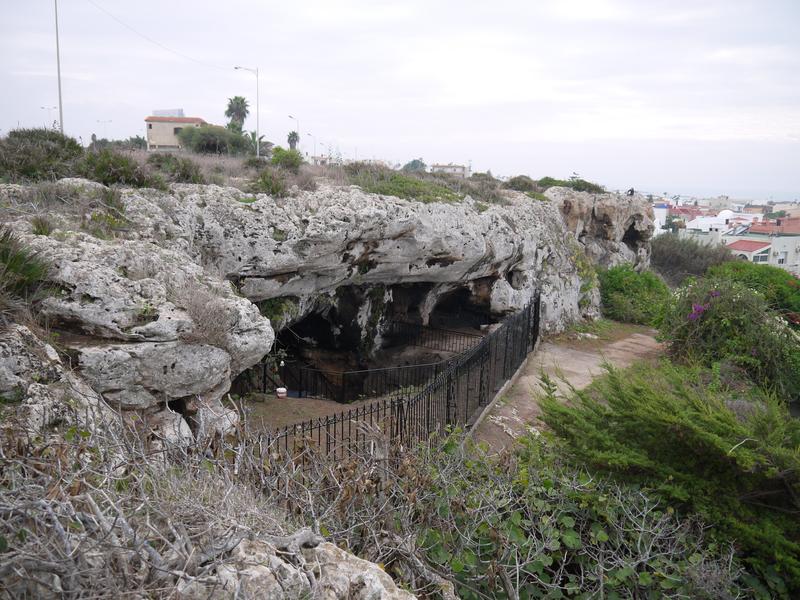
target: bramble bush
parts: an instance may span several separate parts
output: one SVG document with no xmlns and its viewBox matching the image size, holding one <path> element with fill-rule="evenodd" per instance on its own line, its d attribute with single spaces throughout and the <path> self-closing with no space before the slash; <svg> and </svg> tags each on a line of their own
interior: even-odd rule
<svg viewBox="0 0 800 600">
<path fill-rule="evenodd" d="M 18 129 L 10 131 L 5 138 L 0 139 L 0 178 L 13 182 L 52 180 L 70 176 L 73 172 L 75 164 L 83 154 L 83 149 L 75 139 L 64 135 L 55 130 L 39 128 L 40 129 Z"/>
<path fill-rule="evenodd" d="M 517 191 L 524 192 L 533 192 L 540 191 L 535 181 L 526 175 L 519 175 L 510 178 L 504 185 L 506 188 Z"/>
<path fill-rule="evenodd" d="M 771 310 L 763 295 L 738 282 L 719 277 L 713 277 L 692 282 L 677 291 L 668 306 L 661 327 L 661 333 L 667 343 L 669 352 L 676 360 L 707 365 L 722 361 L 729 361 L 745 369 L 755 382 L 772 390 L 787 401 L 797 400 L 800 396 L 800 338 L 777 313 Z"/>
<path fill-rule="evenodd" d="M 437 202 L 457 202 L 461 200 L 461 196 L 442 184 L 412 174 L 396 172 L 384 167 L 362 163 L 352 163 L 345 166 L 344 169 L 351 183 L 360 187 L 366 192 L 419 201 L 424 203 Z"/>
<path fill-rule="evenodd" d="M 165 174 L 171 182 L 202 184 L 206 183 L 205 179 L 198 164 L 188 158 L 174 155 L 169 153 L 153 153 L 148 156 L 147 161 L 148 165 Z"/>
<path fill-rule="evenodd" d="M 747 261 L 735 260 L 711 267 L 708 271 L 707 276 L 716 278 L 739 282 L 745 286 L 761 293 L 770 307 L 789 318 L 800 323 L 800 279 L 781 268 L 768 265 L 756 264 Z"/>
<path fill-rule="evenodd" d="M 580 191 L 594 193 L 604 193 L 605 189 L 598 184 L 584 180 L 580 178 L 572 178 L 568 180 L 561 180 L 550 177 L 543 177 L 536 182 L 539 189 L 543 191 L 551 187 L 557 186 L 570 188 L 576 191 Z"/>
<path fill-rule="evenodd" d="M 597 273 L 600 285 L 602 308 L 603 313 L 606 317 L 619 321 L 654 326 L 659 325 L 666 304 L 669 298 L 669 288 L 654 274 L 648 271 L 636 272 L 631 265 L 620 265 Z"/>
<path fill-rule="evenodd" d="M 78 164 L 76 169 L 77 173 L 84 177 L 101 183 L 108 186 L 117 184 L 138 187 L 151 187 L 159 189 L 165 189 L 165 182 L 158 176 L 149 174 L 131 157 L 109 149 L 105 149 L 95 152 L 88 152 Z"/>
<path fill-rule="evenodd" d="M 621 371 L 609 367 L 607 375 L 563 402 L 551 384 L 541 404 L 545 423 L 562 443 L 563 453 L 577 464 L 595 473 L 612 475 L 617 481 L 638 486 L 646 493 L 662 499 L 661 509 L 683 515 L 698 515 L 718 544 L 734 543 L 739 557 L 750 573 L 744 578 L 757 598 L 796 598 L 800 592 L 800 521 L 796 516 L 800 507 L 800 420 L 790 418 L 785 402 L 753 385 L 740 371 L 725 369 L 718 364 L 713 368 L 674 365 L 665 360 L 660 365 L 643 364 Z"/>
<path fill-rule="evenodd" d="M 664 278 L 672 286 L 680 285 L 688 276 L 703 276 L 710 267 L 734 260 L 732 253 L 724 245 L 709 245 L 703 244 L 691 238 L 682 238 L 674 233 L 666 233 L 653 238 L 651 242 L 651 268 Z"/>
<path fill-rule="evenodd" d="M 286 178 L 280 170 L 270 167 L 264 167 L 254 181 L 250 184 L 249 191 L 256 193 L 264 193 L 276 198 L 285 197 L 287 194 L 287 185 Z"/>
</svg>

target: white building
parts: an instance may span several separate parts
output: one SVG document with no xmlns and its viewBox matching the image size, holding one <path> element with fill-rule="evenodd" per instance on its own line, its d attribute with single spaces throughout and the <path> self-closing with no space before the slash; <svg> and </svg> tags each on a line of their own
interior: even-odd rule
<svg viewBox="0 0 800 600">
<path fill-rule="evenodd" d="M 187 127 L 199 127 L 207 124 L 203 119 L 194 117 L 172 116 L 158 116 L 155 115 L 146 117 L 145 121 L 147 129 L 147 150 L 178 150 L 181 146 L 178 136 L 181 130 Z"/>
<path fill-rule="evenodd" d="M 736 213 L 731 210 L 727 209 L 721 211 L 715 216 L 699 216 L 687 222 L 686 226 L 687 230 L 695 230 L 706 233 L 713 231 L 723 232 L 732 229 L 738 225 L 747 225 L 760 220 L 761 215 L 750 214 L 746 213 Z"/>
<path fill-rule="evenodd" d="M 431 173 L 443 173 L 466 179 L 471 176 L 471 168 L 468 166 L 450 163 L 448 164 L 435 164 L 431 165 Z"/>
</svg>

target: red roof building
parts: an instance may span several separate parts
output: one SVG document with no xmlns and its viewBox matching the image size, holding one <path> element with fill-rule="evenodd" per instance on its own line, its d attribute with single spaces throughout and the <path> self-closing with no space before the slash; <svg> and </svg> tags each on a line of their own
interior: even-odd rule
<svg viewBox="0 0 800 600">
<path fill-rule="evenodd" d="M 755 233 L 775 235 L 800 235 L 800 217 L 791 217 L 789 218 L 782 218 L 755 223 L 750 228 L 750 232 Z"/>
<path fill-rule="evenodd" d="M 149 116 L 145 118 L 147 130 L 147 138 L 148 150 L 177 150 L 181 148 L 181 143 L 178 135 L 185 127 L 197 127 L 208 124 L 202 118 L 177 116 Z"/>
<path fill-rule="evenodd" d="M 750 240 L 738 240 L 727 245 L 728 249 L 734 252 L 741 252 L 750 253 L 762 250 L 771 246 L 771 242 L 765 242 Z"/>
</svg>

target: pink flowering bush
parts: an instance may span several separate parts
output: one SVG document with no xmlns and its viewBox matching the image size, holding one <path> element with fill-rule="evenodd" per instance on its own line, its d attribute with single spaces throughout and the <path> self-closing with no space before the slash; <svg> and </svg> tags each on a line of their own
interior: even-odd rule
<svg viewBox="0 0 800 600">
<path fill-rule="evenodd" d="M 800 400 L 800 338 L 776 312 L 772 310 L 762 295 L 736 282 L 720 278 L 708 278 L 690 282 L 676 292 L 667 307 L 661 328 L 662 335 L 673 358 L 709 365 L 721 362 L 731 362 L 745 369 L 756 383 L 774 391 L 788 401 Z"/>
</svg>

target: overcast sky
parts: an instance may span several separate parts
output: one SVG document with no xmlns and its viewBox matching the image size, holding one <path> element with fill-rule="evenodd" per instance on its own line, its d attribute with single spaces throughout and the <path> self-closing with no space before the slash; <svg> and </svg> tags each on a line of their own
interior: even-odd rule
<svg viewBox="0 0 800 600">
<path fill-rule="evenodd" d="M 65 131 L 88 142 L 92 132 L 117 138 L 144 133 L 144 119 L 153 109 L 184 108 L 185 114 L 223 125 L 227 97 L 245 95 L 253 109 L 245 127 L 255 129 L 255 77 L 233 69 L 234 64 L 261 68 L 261 130 L 270 141 L 283 144 L 294 125 L 287 115 L 299 117 L 304 151 L 313 152 L 313 139 L 338 146 L 344 157 L 381 158 L 402 162 L 420 156 L 427 162 L 472 162 L 474 169 L 501 175 L 568 176 L 574 171 L 613 189 L 633 186 L 644 191 L 780 199 L 800 198 L 800 0 L 670 0 L 436 1 L 322 0 L 316 1 L 60 0 L 59 7 Z M 0 134 L 18 126 L 39 126 L 58 112 L 40 108 L 58 104 L 52 0 L 0 0 Z"/>
</svg>

